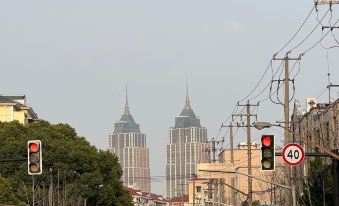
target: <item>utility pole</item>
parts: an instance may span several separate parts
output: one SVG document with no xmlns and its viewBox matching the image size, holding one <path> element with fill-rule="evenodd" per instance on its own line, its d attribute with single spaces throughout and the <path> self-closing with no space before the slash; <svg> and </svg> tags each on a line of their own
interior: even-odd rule
<svg viewBox="0 0 339 206">
<path fill-rule="evenodd" d="M 251 159 L 252 161 L 251 152 L 251 148 L 252 144 L 251 139 L 251 129 L 250 131 L 251 125 L 250 120 L 251 116 L 258 116 L 255 114 L 256 115 L 251 114 L 250 108 L 252 107 L 250 106 L 259 106 L 259 104 L 251 105 L 249 102 L 249 100 L 247 100 L 247 104 L 243 105 L 242 105 L 238 103 L 238 106 L 246 106 L 246 115 L 242 114 L 233 114 L 232 117 L 234 116 L 238 116 L 243 117 L 241 116 L 246 116 L 246 120 L 247 136 L 247 140 L 248 158 L 248 199 L 248 205 L 251 206 L 252 206 L 252 192 L 253 194 L 252 187 L 252 164 Z"/>
<path fill-rule="evenodd" d="M 284 64 L 285 68 L 284 75 L 285 73 L 284 82 L 284 120 L 285 124 L 284 129 L 284 142 L 285 144 L 290 143 L 292 142 L 289 131 L 290 130 L 289 111 L 289 104 L 290 100 L 289 89 L 289 82 L 291 81 L 289 78 L 289 60 L 297 60 L 295 61 L 301 60 L 301 55 L 297 58 L 291 58 L 287 55 L 291 52 L 287 52 L 284 58 L 278 58 L 274 57 L 278 54 L 273 55 L 273 60 L 283 60 L 285 65 Z M 290 205 L 296 206 L 295 187 L 294 178 L 296 174 L 295 169 L 293 169 L 293 166 L 290 166 L 286 168 L 285 173 L 286 177 L 290 177 L 291 195 L 292 198 L 289 198 L 290 202 L 291 200 Z"/>
<path fill-rule="evenodd" d="M 234 143 L 233 130 L 233 126 L 231 122 L 230 125 L 222 125 L 222 127 L 228 127 L 230 130 L 230 149 L 231 151 L 230 156 L 230 160 L 233 165 L 234 163 Z"/>
<path fill-rule="evenodd" d="M 231 149 L 230 156 L 230 160 L 232 165 L 234 165 L 234 141 L 233 130 L 233 126 L 231 122 L 230 125 L 226 126 L 228 125 L 222 125 L 222 127 L 229 127 L 230 131 L 230 151 Z M 236 195 L 235 197 L 236 190 L 232 190 L 232 195 L 233 205 L 236 206 L 237 202 L 236 201 Z M 233 176 L 231 179 L 231 185 L 234 189 L 235 187 L 235 179 Z"/>
<path fill-rule="evenodd" d="M 216 154 L 215 141 L 213 137 L 211 144 L 212 142 L 212 162 L 215 163 L 216 161 Z"/>
<path fill-rule="evenodd" d="M 195 182 L 196 176 L 197 175 L 193 174 L 193 206 L 195 206 L 196 193 Z"/>
<path fill-rule="evenodd" d="M 218 144 L 223 142 L 225 141 L 221 141 L 215 140 L 213 137 L 211 141 L 210 140 L 212 147 L 211 145 L 212 155 L 212 162 L 215 163 L 216 161 L 216 151 L 217 151 L 216 147 L 216 143 Z"/>
</svg>

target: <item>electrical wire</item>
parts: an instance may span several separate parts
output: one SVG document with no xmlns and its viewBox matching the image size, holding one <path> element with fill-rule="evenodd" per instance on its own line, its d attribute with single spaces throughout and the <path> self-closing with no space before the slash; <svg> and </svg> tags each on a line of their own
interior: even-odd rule
<svg viewBox="0 0 339 206">
<path fill-rule="evenodd" d="M 318 41 L 308 49 L 301 53 L 301 56 L 303 56 L 311 50 L 321 42 L 330 32 L 330 29 L 324 36 L 323 35 L 319 41 Z M 330 46 L 332 47 L 328 47 L 327 49 L 331 49 L 337 47 L 339 47 L 339 46 Z M 339 22 L 339 18 L 335 23 L 334 26 Z"/>
<path fill-rule="evenodd" d="M 291 49 L 288 53 L 289 53 L 291 52 L 297 48 L 307 40 L 317 28 L 321 23 L 322 21 L 327 15 L 330 10 L 329 8 L 327 11 L 318 23 L 313 29 L 301 42 Z"/>
<path fill-rule="evenodd" d="M 327 90 L 327 88 L 326 88 L 315 98 L 319 99 Z"/>
<path fill-rule="evenodd" d="M 290 42 L 294 39 L 303 27 L 311 15 L 315 9 L 317 7 L 313 6 L 306 18 L 298 29 L 294 34 L 281 49 L 276 52 L 277 54 L 279 53 L 288 46 Z"/>
<path fill-rule="evenodd" d="M 267 67 L 261 77 L 258 82 L 248 95 L 238 101 L 239 102 L 241 102 L 248 98 L 258 87 L 268 71 L 271 66 L 272 62 L 272 59 L 271 59 Z"/>
<path fill-rule="evenodd" d="M 265 92 L 268 87 L 270 86 L 271 82 L 275 77 L 280 70 L 281 70 L 282 72 L 281 67 L 283 63 L 283 62 L 282 60 L 276 72 L 274 74 L 272 66 L 271 67 L 272 76 L 271 81 L 267 84 L 266 85 L 257 95 L 250 99 L 248 100 L 250 101 L 255 99 L 261 95 L 261 94 Z M 260 101 L 262 100 L 258 101 L 259 103 L 263 101 Z"/>
</svg>

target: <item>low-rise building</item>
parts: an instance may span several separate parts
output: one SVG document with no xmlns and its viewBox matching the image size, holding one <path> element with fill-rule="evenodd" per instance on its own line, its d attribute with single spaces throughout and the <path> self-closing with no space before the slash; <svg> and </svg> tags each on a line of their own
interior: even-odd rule
<svg viewBox="0 0 339 206">
<path fill-rule="evenodd" d="M 321 148 L 329 150 L 337 149 L 339 146 L 338 136 L 339 132 L 339 99 L 331 103 L 317 103 L 317 98 L 307 98 L 305 107 L 306 111 L 302 108 L 302 105 L 297 100 L 294 105 L 293 113 L 291 119 L 291 135 L 292 141 L 300 144 L 304 148 L 305 152 L 311 153 L 316 152 L 323 152 Z M 294 173 L 297 191 L 302 192 L 305 179 L 304 177 L 308 177 L 310 171 L 311 161 L 315 159 L 315 157 L 307 157 L 296 169 Z M 328 164 L 332 163 L 331 158 L 323 158 L 322 160 Z"/>
<path fill-rule="evenodd" d="M 161 195 L 153 194 L 155 193 L 145 192 L 140 191 L 142 190 L 137 190 L 132 188 L 126 187 L 124 187 L 124 190 L 129 192 L 133 200 L 134 205 L 137 206 L 167 206 L 169 205 L 169 201 Z"/>
<path fill-rule="evenodd" d="M 211 185 L 209 179 L 205 178 L 194 178 L 188 181 L 189 200 L 188 198 L 189 205 L 201 206 L 204 205 L 205 202 L 207 202 L 212 199 L 212 195 L 211 197 L 209 191 L 211 189 Z"/>
<path fill-rule="evenodd" d="M 38 120 L 38 116 L 37 115 L 31 107 L 27 106 L 26 101 L 26 97 L 24 96 L 4 96 L 0 95 L 0 122 L 5 122 L 18 121 L 23 124 L 25 125 L 36 120 Z"/>
<path fill-rule="evenodd" d="M 248 176 L 238 174 L 238 173 L 248 174 L 248 161 L 247 146 L 243 145 L 247 143 L 240 143 L 237 149 L 233 149 L 234 163 L 231 163 L 230 157 L 231 155 L 231 150 L 227 149 L 221 152 L 219 156 L 219 163 L 203 163 L 198 165 L 198 177 L 208 179 L 209 181 L 205 187 L 206 194 L 201 205 L 235 205 L 239 206 L 248 199 Z M 260 204 L 275 204 L 284 202 L 282 194 L 286 193 L 286 189 L 280 188 L 265 182 L 252 178 L 252 201 L 260 202 Z M 258 144 L 252 143 L 252 176 L 267 180 L 272 182 L 283 183 L 284 177 L 282 157 L 276 157 L 276 161 L 275 172 L 268 172 L 261 171 L 261 151 L 258 147 Z M 192 181 L 188 183 L 192 186 Z"/>
<path fill-rule="evenodd" d="M 172 206 L 188 206 L 189 204 L 189 195 L 183 195 L 181 196 L 180 196 L 173 198 L 169 201 L 169 205 Z"/>
</svg>

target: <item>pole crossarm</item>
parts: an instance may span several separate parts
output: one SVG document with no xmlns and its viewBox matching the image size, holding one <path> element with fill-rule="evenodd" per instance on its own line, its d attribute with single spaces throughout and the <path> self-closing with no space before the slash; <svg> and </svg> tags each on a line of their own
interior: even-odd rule
<svg viewBox="0 0 339 206">
<path fill-rule="evenodd" d="M 286 57 L 281 58 L 283 57 L 277 58 L 276 56 L 279 54 L 277 53 L 274 54 L 272 59 L 275 60 L 301 60 L 302 55 L 303 57 L 303 52 L 301 55 L 300 53 L 298 57 L 293 57 L 293 58 L 288 56 L 289 53 L 291 53 L 291 51 L 288 51 L 285 56 Z"/>
<path fill-rule="evenodd" d="M 327 86 L 327 88 L 332 87 L 339 87 L 339 85 L 337 85 L 331 84 Z M 339 28 L 339 27 L 338 26 L 338 28 Z"/>
<path fill-rule="evenodd" d="M 320 0 L 316 1 L 315 0 L 315 5 L 326 5 L 339 4 L 339 1 L 334 1 L 322 0 L 318 1 Z"/>
</svg>

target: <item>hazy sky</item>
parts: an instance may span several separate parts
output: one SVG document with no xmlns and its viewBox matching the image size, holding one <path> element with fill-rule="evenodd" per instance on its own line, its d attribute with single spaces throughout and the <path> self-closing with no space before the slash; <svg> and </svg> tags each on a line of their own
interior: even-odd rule
<svg viewBox="0 0 339 206">
<path fill-rule="evenodd" d="M 208 130 L 209 138 L 216 137 L 221 124 L 232 111 L 237 101 L 247 95 L 258 81 L 268 65 L 273 54 L 284 45 L 299 27 L 313 6 L 313 0 L 260 1 L 194 0 L 175 0 L 167 1 L 151 0 L 91 1 L 87 0 L 29 1 L 3 1 L 0 10 L 0 95 L 26 95 L 29 103 L 42 119 L 55 123 L 63 122 L 68 123 L 98 148 L 107 149 L 108 136 L 113 130 L 113 123 L 118 120 L 123 112 L 125 84 L 128 81 L 130 110 L 136 120 L 147 135 L 151 164 L 151 176 L 157 176 L 156 180 L 152 181 L 152 192 L 165 193 L 165 147 L 168 136 L 168 128 L 174 125 L 174 119 L 181 111 L 184 105 L 186 78 L 189 82 L 189 90 L 192 108 Z M 320 95 L 327 85 L 327 73 L 329 67 L 333 84 L 339 84 L 339 61 L 337 49 L 325 50 L 319 44 L 302 58 L 299 75 L 295 78 L 296 92 L 295 97 L 305 105 L 305 97 Z M 260 120 L 275 122 L 283 118 L 282 107 L 275 105 L 268 100 L 262 103 L 256 111 Z M 304 28 L 287 49 L 293 48 L 310 32 L 317 23 L 317 14 L 313 12 Z M 292 52 L 291 56 L 297 56 L 321 38 L 321 25 L 302 45 Z M 338 19 L 338 6 L 333 6 L 333 18 L 330 22 L 330 12 L 324 20 L 324 26 Z M 333 36 L 329 35 L 322 43 L 324 47 L 336 45 Z M 271 68 L 257 90 L 263 88 L 271 79 Z M 235 141 L 238 142 L 245 139 L 244 131 L 240 128 Z M 269 96 L 267 89 L 262 95 L 252 101 L 254 103 Z M 323 6 L 318 8 L 320 18 L 329 7 Z M 273 129 L 265 132 L 274 132 L 281 138 L 282 131 Z M 253 139 L 258 140 L 260 133 L 254 131 Z M 274 62 L 272 69 L 276 71 L 280 62 Z M 319 101 L 328 101 L 326 92 Z M 298 63 L 291 75 L 293 77 L 299 67 Z M 334 30 L 334 34 L 339 38 L 339 31 Z M 222 130 L 219 137 L 224 136 L 226 131 Z M 285 55 L 286 49 L 279 56 Z M 335 90 L 333 96 L 338 97 Z"/>
</svg>

